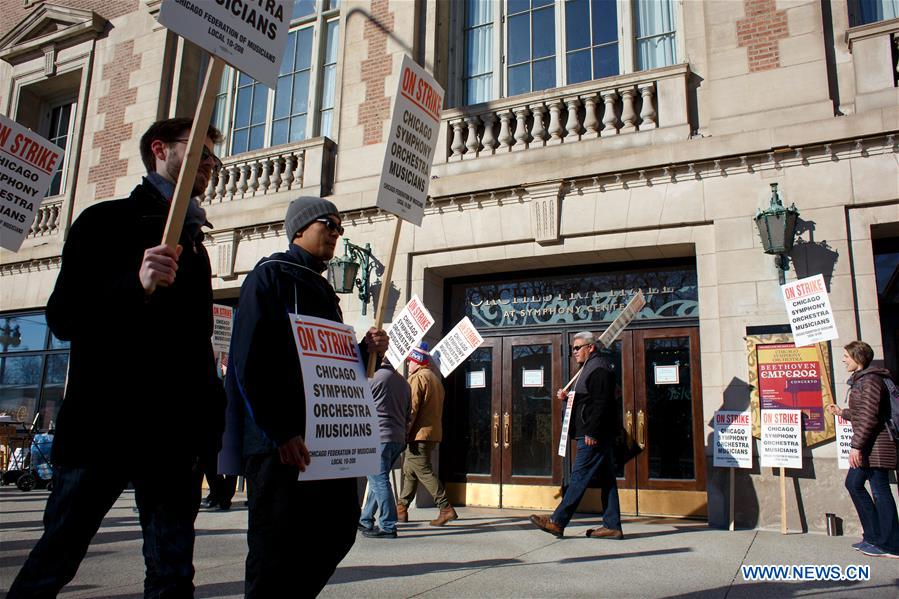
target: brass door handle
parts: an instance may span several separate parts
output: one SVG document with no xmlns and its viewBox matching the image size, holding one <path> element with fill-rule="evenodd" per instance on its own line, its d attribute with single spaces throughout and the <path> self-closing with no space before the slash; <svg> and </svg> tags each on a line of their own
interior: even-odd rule
<svg viewBox="0 0 899 599">
<path fill-rule="evenodd" d="M 645 414 L 643 410 L 639 410 L 637 414 L 637 443 L 640 449 L 645 449 Z"/>
<path fill-rule="evenodd" d="M 498 449 L 499 445 L 499 415 L 496 411 L 493 415 L 493 447 Z"/>
<path fill-rule="evenodd" d="M 625 420 L 624 424 L 626 432 L 626 441 L 628 445 L 633 441 L 633 410 L 626 410 L 625 415 Z"/>
<path fill-rule="evenodd" d="M 504 449 L 509 449 L 511 442 L 510 417 L 508 412 L 503 413 L 503 445 Z"/>
</svg>

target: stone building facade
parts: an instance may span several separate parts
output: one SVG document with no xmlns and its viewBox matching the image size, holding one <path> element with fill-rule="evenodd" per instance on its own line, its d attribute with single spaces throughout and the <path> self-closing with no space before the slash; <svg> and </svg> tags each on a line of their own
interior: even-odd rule
<svg viewBox="0 0 899 599">
<path fill-rule="evenodd" d="M 835 397 L 841 402 L 847 390 L 839 356 L 845 342 L 864 338 L 891 369 L 897 368 L 897 258 L 899 254 L 899 72 L 899 15 L 892 0 L 617 0 L 466 0 L 295 0 L 291 39 L 275 92 L 228 68 L 217 95 L 215 121 L 228 135 L 219 150 L 224 163 L 201 200 L 215 226 L 208 238 L 217 299 L 237 305 L 240 282 L 260 258 L 284 247 L 282 219 L 287 203 L 297 195 L 327 195 L 341 210 L 348 240 L 373 250 L 372 297 L 388 283 L 387 321 L 416 293 L 438 320 L 429 337 L 436 341 L 463 316 L 471 318 L 487 342 L 446 381 L 449 397 L 440 469 L 457 503 L 542 509 L 553 505 L 567 465 L 555 452 L 561 428 L 561 407 L 550 398 L 574 370 L 568 357 L 574 332 L 602 331 L 638 287 L 650 303 L 611 351 L 621 382 L 624 439 L 619 454 L 623 510 L 628 513 L 706 518 L 715 526 L 728 522 L 728 472 L 711 466 L 711 420 L 716 409 L 749 409 L 751 395 L 747 334 L 780 330 L 788 322 L 772 257 L 763 253 L 753 216 L 770 201 L 771 183 L 801 214 L 787 279 L 824 274 L 841 337 L 830 346 Z M 0 17 L 0 111 L 67 147 L 62 173 L 19 252 L 0 251 L 0 357 L 8 364 L 0 388 L 0 409 L 52 421 L 65 383 L 66 345 L 47 333 L 42 312 L 59 270 L 61 246 L 71 222 L 90 204 L 125 195 L 144 172 L 137 147 L 140 134 L 157 118 L 193 114 L 207 60 L 198 49 L 157 25 L 160 0 L 13 0 Z M 380 281 L 393 232 L 394 218 L 374 207 L 400 63 L 407 53 L 434 73 L 447 92 L 423 225 L 402 227 L 392 281 Z M 833 440 L 805 449 L 803 470 L 788 470 L 788 520 L 792 529 L 824 530 L 824 512 L 840 513 L 851 531 L 856 520 L 838 468 Z M 736 525 L 775 528 L 780 520 L 779 477 L 756 460 L 754 468 L 736 475 Z M 368 326 L 375 302 L 342 295 L 346 322 Z"/>
</svg>

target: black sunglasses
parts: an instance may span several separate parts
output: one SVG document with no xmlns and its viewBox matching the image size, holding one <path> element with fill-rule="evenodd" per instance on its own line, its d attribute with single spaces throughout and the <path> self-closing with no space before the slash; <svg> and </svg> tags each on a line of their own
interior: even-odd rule
<svg viewBox="0 0 899 599">
<path fill-rule="evenodd" d="M 343 235 L 345 230 L 343 226 L 337 223 L 329 218 L 323 217 L 315 219 L 314 221 L 323 223 L 330 232 L 335 232 L 339 235 Z"/>
<path fill-rule="evenodd" d="M 202 147 L 201 157 L 201 161 L 210 160 L 213 162 L 215 168 L 222 168 L 222 161 L 212 152 L 204 145 Z M 177 139 L 173 142 L 180 142 L 185 144 L 190 140 L 186 139 Z"/>
<path fill-rule="evenodd" d="M 578 345 L 572 346 L 571 350 L 572 354 L 575 353 L 581 349 L 585 347 L 589 346 L 589 344 L 581 344 L 583 345 Z"/>
</svg>

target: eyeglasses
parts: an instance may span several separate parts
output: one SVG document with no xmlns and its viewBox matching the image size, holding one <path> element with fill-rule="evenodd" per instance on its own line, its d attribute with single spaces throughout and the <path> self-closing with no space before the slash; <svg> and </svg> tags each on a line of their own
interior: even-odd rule
<svg viewBox="0 0 899 599">
<path fill-rule="evenodd" d="M 571 350 L 572 354 L 576 353 L 576 352 L 585 347 L 587 347 L 591 344 L 583 344 L 579 345 L 576 345 L 572 346 Z"/>
<path fill-rule="evenodd" d="M 339 224 L 332 219 L 323 217 L 315 219 L 315 222 L 319 222 L 323 223 L 330 232 L 335 232 L 339 235 L 343 235 L 345 230 L 344 227 Z"/>
<path fill-rule="evenodd" d="M 202 147 L 201 159 L 202 161 L 209 160 L 213 161 L 214 168 L 222 168 L 222 161 L 212 152 L 204 145 Z M 177 139 L 173 141 L 175 142 L 186 143 L 190 140 L 186 139 Z"/>
</svg>

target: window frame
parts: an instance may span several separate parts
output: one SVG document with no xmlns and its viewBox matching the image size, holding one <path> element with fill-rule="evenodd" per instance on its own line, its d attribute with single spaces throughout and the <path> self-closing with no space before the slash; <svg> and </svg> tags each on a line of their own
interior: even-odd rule
<svg viewBox="0 0 899 599">
<path fill-rule="evenodd" d="M 515 96 L 508 94 L 508 20 L 507 0 L 489 0 L 493 5 L 493 81 L 491 97 L 483 103 Z M 459 107 L 473 105 L 466 103 L 465 76 L 466 49 L 464 35 L 466 2 L 451 2 L 449 19 L 451 30 L 460 39 L 459 50 L 451 49 L 449 59 L 449 78 L 452 89 L 450 96 L 453 106 Z M 635 0 L 616 0 L 617 15 L 619 76 L 637 72 L 637 32 Z M 566 36 L 566 0 L 554 0 L 556 41 L 555 47 L 556 89 L 569 86 L 565 65 L 568 52 Z M 685 55 L 683 31 L 683 0 L 670 0 L 674 21 L 674 38 L 675 64 L 682 62 Z"/>
<path fill-rule="evenodd" d="M 303 29 L 312 29 L 312 45 L 306 119 L 306 134 L 303 140 L 290 141 L 279 145 L 289 145 L 320 136 L 321 132 L 324 70 L 327 65 L 324 62 L 328 39 L 327 33 L 330 23 L 337 22 L 334 32 L 338 40 L 338 45 L 334 64 L 336 72 L 340 60 L 341 16 L 340 3 L 332 0 L 327 9 L 316 8 L 314 13 L 290 20 L 288 35 Z M 216 145 L 216 151 L 222 158 L 274 147 L 271 142 L 274 122 L 274 110 L 276 90 L 262 86 L 268 90 L 266 102 L 263 141 L 261 147 L 237 152 L 233 151 L 234 123 L 236 112 L 237 90 L 240 73 L 228 65 L 222 75 L 223 84 L 216 94 L 216 101 L 222 96 L 221 87 L 225 87 L 224 97 L 225 115 L 220 122 L 224 139 L 222 143 Z M 331 123 L 332 131 L 336 124 L 337 104 L 337 86 L 339 73 L 335 72 L 335 105 L 330 108 L 332 115 Z"/>
</svg>

